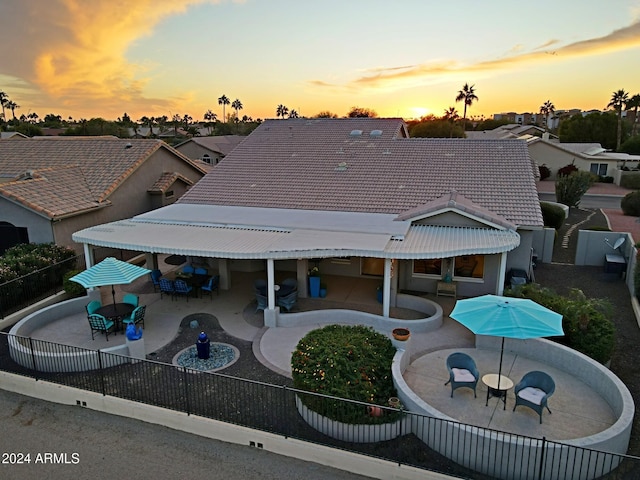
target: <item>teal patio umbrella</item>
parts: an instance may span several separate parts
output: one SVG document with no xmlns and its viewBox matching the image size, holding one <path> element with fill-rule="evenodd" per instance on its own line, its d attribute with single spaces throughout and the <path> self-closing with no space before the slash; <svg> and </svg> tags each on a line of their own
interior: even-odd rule
<svg viewBox="0 0 640 480">
<path fill-rule="evenodd" d="M 114 285 L 129 284 L 138 278 L 152 272 L 150 270 L 127 262 L 121 261 L 112 257 L 109 257 L 69 279 L 80 284 L 86 288 L 90 288 L 111 285 L 113 301 L 115 306 L 115 292 Z"/>
<path fill-rule="evenodd" d="M 491 295 L 485 295 L 480 297 L 458 300 L 449 316 L 471 330 L 474 334 L 502 337 L 502 342 L 499 369 L 499 376 L 501 373 L 505 338 L 526 339 L 565 335 L 562 328 L 562 315 L 555 312 L 529 299 L 516 298 Z"/>
</svg>

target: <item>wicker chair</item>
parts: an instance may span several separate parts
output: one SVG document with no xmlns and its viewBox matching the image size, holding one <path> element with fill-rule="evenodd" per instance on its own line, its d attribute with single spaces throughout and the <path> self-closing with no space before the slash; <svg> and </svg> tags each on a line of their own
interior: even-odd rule
<svg viewBox="0 0 640 480">
<path fill-rule="evenodd" d="M 474 360 L 467 354 L 459 352 L 450 354 L 446 361 L 446 365 L 449 372 L 449 379 L 444 385 L 451 384 L 451 397 L 453 397 L 453 393 L 455 389 L 463 387 L 471 388 L 474 393 L 474 397 L 477 397 L 476 392 L 477 384 L 480 376 Z"/>
<path fill-rule="evenodd" d="M 547 405 L 548 399 L 555 391 L 555 383 L 549 375 L 540 371 L 531 371 L 524 375 L 520 382 L 514 388 L 516 401 L 513 411 L 519 405 L 527 406 L 537 412 L 542 424 L 542 414 L 545 407 L 551 415 L 551 411 Z"/>
</svg>

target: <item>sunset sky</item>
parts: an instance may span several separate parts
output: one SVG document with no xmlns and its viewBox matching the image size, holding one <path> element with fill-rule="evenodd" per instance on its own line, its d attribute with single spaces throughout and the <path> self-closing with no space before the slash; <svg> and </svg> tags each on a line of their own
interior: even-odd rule
<svg viewBox="0 0 640 480">
<path fill-rule="evenodd" d="M 458 0 L 321 0 L 0 0 L 0 40 L 4 48 L 0 61 L 0 89 L 19 105 L 15 116 L 35 112 L 42 118 L 49 113 L 77 119 L 98 117 L 113 120 L 127 112 L 134 121 L 143 116 L 187 114 L 200 121 L 209 108 L 221 118 L 222 109 L 217 100 L 223 94 L 244 104 L 240 114 L 255 118 L 275 118 L 279 103 L 308 117 L 326 109 L 344 117 L 352 106 L 374 109 L 380 116 L 398 116 L 409 120 L 430 113 L 441 116 L 446 108 L 455 106 L 462 116 L 463 105 L 454 98 L 465 82 L 474 85 L 479 101 L 469 109 L 468 117 L 505 112 L 536 112 L 547 99 L 558 109 L 604 109 L 614 90 L 625 89 L 631 94 L 640 93 L 640 0 L 540 0 L 533 2 Z"/>
</svg>

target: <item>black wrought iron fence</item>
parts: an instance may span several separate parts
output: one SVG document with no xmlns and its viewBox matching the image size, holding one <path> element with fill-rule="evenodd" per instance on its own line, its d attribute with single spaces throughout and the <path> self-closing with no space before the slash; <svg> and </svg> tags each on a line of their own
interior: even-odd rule
<svg viewBox="0 0 640 480">
<path fill-rule="evenodd" d="M 472 479 L 595 479 L 616 480 L 640 478 L 640 458 L 592 450 L 556 442 L 477 427 L 383 406 L 371 417 L 371 405 L 297 390 L 289 387 L 233 377 L 220 373 L 208 373 L 154 361 L 137 359 L 2 333 L 0 337 L 0 370 L 98 393 L 177 411 L 371 456 L 424 469 Z M 56 373 L 61 361 L 77 372 Z M 21 352 L 17 363 L 10 355 L 9 343 Z M 345 419 L 340 416 L 340 411 L 358 412 Z M 314 410 L 307 408 L 306 404 L 313 405 Z"/>
<path fill-rule="evenodd" d="M 66 272 L 79 268 L 83 268 L 84 264 L 84 255 L 79 255 L 38 270 L 30 274 L 9 281 L 0 285 L 0 320 L 35 303 L 58 293 L 64 291 L 63 281 L 63 277 Z"/>
</svg>

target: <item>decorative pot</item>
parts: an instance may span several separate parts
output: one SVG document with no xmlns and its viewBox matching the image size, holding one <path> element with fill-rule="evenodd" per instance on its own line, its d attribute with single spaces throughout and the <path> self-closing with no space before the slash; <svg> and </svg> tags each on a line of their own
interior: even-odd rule
<svg viewBox="0 0 640 480">
<path fill-rule="evenodd" d="M 394 339 L 401 341 L 407 341 L 410 336 L 410 332 L 408 329 L 404 328 L 394 328 L 392 332 Z"/>
<path fill-rule="evenodd" d="M 393 408 L 400 408 L 401 404 L 400 399 L 397 397 L 390 397 L 388 401 L 389 406 Z"/>
<path fill-rule="evenodd" d="M 383 411 L 380 407 L 376 406 L 367 406 L 367 412 L 370 416 L 375 417 L 379 417 L 383 415 Z"/>
</svg>

